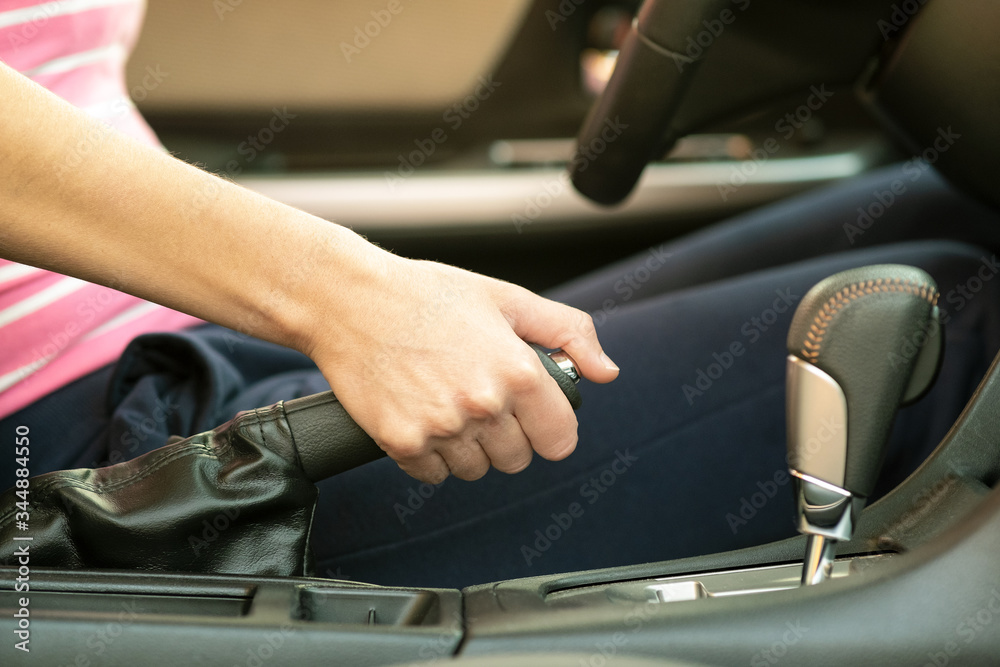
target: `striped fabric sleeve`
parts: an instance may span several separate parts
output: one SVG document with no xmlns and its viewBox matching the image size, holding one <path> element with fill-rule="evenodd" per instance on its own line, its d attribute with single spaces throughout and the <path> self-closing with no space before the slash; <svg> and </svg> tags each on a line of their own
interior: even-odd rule
<svg viewBox="0 0 1000 667">
<path fill-rule="evenodd" d="M 177 330 L 198 324 L 202 321 L 115 290 L 0 259 L 0 418 L 6 417 L 59 388 L 116 360 L 130 340 L 143 333 Z M 62 0 L 40 3 L 27 0 L 0 0 L 0 60 L 119 131 L 151 145 L 159 146 L 155 136 L 136 109 L 125 81 L 124 66 L 136 40 L 145 10 L 144 0 Z M 151 76 L 145 78 L 141 95 L 148 95 L 169 76 L 150 66 Z M 71 167 L 84 155 L 67 155 L 62 167 Z"/>
</svg>

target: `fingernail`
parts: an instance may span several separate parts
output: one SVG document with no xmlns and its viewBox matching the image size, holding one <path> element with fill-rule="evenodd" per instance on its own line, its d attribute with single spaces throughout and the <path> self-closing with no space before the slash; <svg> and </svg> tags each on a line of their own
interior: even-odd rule
<svg viewBox="0 0 1000 667">
<path fill-rule="evenodd" d="M 604 364 L 605 368 L 609 370 L 620 371 L 620 369 L 606 354 L 602 352 L 600 356 L 601 360 Z"/>
</svg>

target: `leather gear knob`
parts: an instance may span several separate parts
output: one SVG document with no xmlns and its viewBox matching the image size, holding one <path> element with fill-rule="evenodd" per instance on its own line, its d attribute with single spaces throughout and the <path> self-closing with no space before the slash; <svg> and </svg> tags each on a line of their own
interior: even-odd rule
<svg viewBox="0 0 1000 667">
<path fill-rule="evenodd" d="M 937 372 L 943 346 L 936 284 L 928 274 L 917 268 L 900 265 L 875 265 L 842 272 L 823 280 L 806 294 L 795 313 L 787 340 L 789 355 L 789 460 L 792 468 L 844 489 L 861 498 L 868 498 L 873 490 L 884 455 L 884 448 L 898 407 L 926 392 Z M 829 379 L 842 391 L 846 423 L 839 426 L 847 431 L 837 437 L 845 446 L 839 480 L 829 457 L 820 465 L 815 450 L 827 445 L 807 437 L 809 427 L 802 428 L 803 413 L 815 408 L 803 395 L 803 385 L 825 381 L 827 387 L 813 392 L 814 397 L 824 393 L 830 398 L 837 392 Z M 808 374 L 822 379 L 804 380 Z"/>
</svg>

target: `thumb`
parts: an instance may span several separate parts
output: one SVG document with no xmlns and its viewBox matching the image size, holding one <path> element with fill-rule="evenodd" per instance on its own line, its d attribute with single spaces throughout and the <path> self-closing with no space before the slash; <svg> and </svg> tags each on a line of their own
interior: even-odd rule
<svg viewBox="0 0 1000 667">
<path fill-rule="evenodd" d="M 589 380 L 600 383 L 610 382 L 618 376 L 619 368 L 604 352 L 598 338 L 591 316 L 582 311 L 539 296 L 521 288 L 516 288 L 516 293 L 512 294 L 504 313 L 516 335 L 525 341 L 538 344 L 548 348 L 561 348 L 573 359 L 582 375 Z"/>
</svg>

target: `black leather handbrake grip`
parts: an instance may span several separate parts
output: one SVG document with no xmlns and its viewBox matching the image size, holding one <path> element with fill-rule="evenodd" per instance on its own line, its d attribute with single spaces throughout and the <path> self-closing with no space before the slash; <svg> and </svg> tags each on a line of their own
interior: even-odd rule
<svg viewBox="0 0 1000 667">
<path fill-rule="evenodd" d="M 184 438 L 173 438 L 165 446 L 129 460 L 103 468 L 56 471 L 30 478 L 32 567 L 139 569 L 153 571 L 233 573 L 267 576 L 299 576 L 311 574 L 310 534 L 318 491 L 314 483 L 385 455 L 352 419 L 330 392 L 242 412 L 214 429 Z M 0 494 L 0 565 L 17 565 L 17 537 L 25 534 L 18 524 L 17 487 Z M 575 408 L 581 403 L 566 357 L 553 362 L 542 350 L 535 351 Z"/>
<path fill-rule="evenodd" d="M 385 456 L 385 452 L 377 446 L 373 439 L 351 418 L 331 391 L 288 401 L 282 403 L 303 470 L 308 478 L 315 482 L 338 474 Z M 540 347 L 532 346 L 546 369 L 559 385 L 574 409 L 578 409 L 581 403 L 581 397 L 573 379 L 565 372 Z"/>
</svg>

